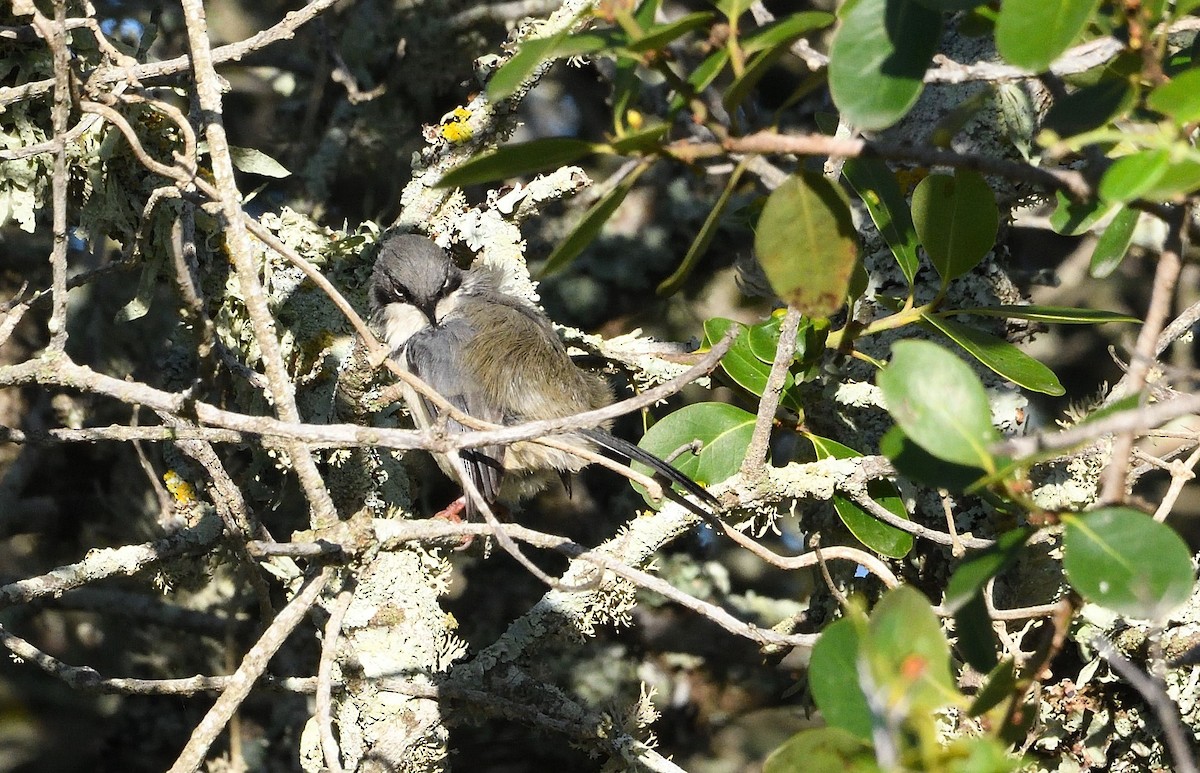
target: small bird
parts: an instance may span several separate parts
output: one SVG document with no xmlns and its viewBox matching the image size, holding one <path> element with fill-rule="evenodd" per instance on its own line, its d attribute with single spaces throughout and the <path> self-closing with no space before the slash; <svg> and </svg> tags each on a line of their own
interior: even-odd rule
<svg viewBox="0 0 1200 773">
<path fill-rule="evenodd" d="M 384 238 L 374 267 L 369 291 L 372 324 L 400 366 L 421 379 L 457 408 L 476 419 L 507 425 L 570 416 L 611 404 L 615 398 L 605 379 L 576 367 L 545 315 L 534 306 L 500 290 L 502 275 L 496 268 L 480 265 L 464 271 L 456 266 L 447 252 L 424 236 L 405 234 Z M 488 503 L 510 504 L 535 494 L 555 479 L 578 471 L 589 462 L 567 452 L 523 440 L 507 446 L 487 446 L 461 451 L 463 470 Z M 605 427 L 573 430 L 555 437 L 581 449 L 603 450 L 644 464 L 711 507 L 717 506 L 717 500 L 688 476 L 638 446 L 612 435 Z M 430 428 L 439 419 L 438 407 L 409 387 L 401 388 L 418 428 Z M 664 493 L 705 518 L 711 513 L 667 486 Z M 454 479 L 451 456 L 435 455 L 439 466 Z M 464 506 L 469 520 L 475 517 L 476 507 L 467 496 Z M 446 420 L 449 432 L 468 430 L 458 421 Z"/>
</svg>

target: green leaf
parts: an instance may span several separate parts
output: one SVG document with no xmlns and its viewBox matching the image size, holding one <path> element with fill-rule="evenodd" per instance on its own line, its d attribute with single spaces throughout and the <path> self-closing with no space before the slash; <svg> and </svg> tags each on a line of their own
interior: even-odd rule
<svg viewBox="0 0 1200 773">
<path fill-rule="evenodd" d="M 658 123 L 635 131 L 627 133 L 609 143 L 612 152 L 623 155 L 638 153 L 652 152 L 660 146 L 663 138 L 669 129 L 669 125 L 665 123 Z"/>
<path fill-rule="evenodd" d="M 890 558 L 902 558 L 910 552 L 914 543 L 913 536 L 882 521 L 864 510 L 850 499 L 835 493 L 833 497 L 833 504 L 839 517 L 855 537 L 867 548 Z M 901 519 L 908 520 L 908 514 L 898 490 L 893 483 L 885 479 L 871 481 L 867 492 L 876 502 Z M 806 433 L 805 437 L 812 443 L 818 459 L 846 459 L 862 457 L 860 453 L 833 440 Z"/>
<path fill-rule="evenodd" d="M 976 695 L 968 711 L 969 716 L 976 717 L 981 715 L 1013 696 L 1017 686 L 1015 661 L 1011 658 L 1006 658 L 991 670 L 983 686 Z"/>
<path fill-rule="evenodd" d="M 584 249 L 596 239 L 605 224 L 623 201 L 646 167 L 641 167 L 628 175 L 616 186 L 593 204 L 566 238 L 560 242 L 548 258 L 541 272 L 542 277 L 549 276 L 560 271 L 572 263 Z"/>
<path fill-rule="evenodd" d="M 990 405 L 982 384 L 970 368 L 957 357 L 938 346 L 927 341 L 905 340 L 894 343 L 892 362 L 876 376 L 889 412 L 908 437 L 937 458 L 968 467 L 980 467 L 989 472 L 995 469 L 995 461 L 987 449 L 999 440 L 999 434 L 992 423 Z"/>
<path fill-rule="evenodd" d="M 786 46 L 778 46 L 751 57 L 743 71 L 727 88 L 722 99 L 722 104 L 726 111 L 731 113 L 735 111 L 760 81 L 788 50 Z"/>
<path fill-rule="evenodd" d="M 959 169 L 951 176 L 938 174 L 928 176 L 918 184 L 913 196 L 912 213 L 916 231 L 940 276 L 944 285 L 974 268 L 993 247 L 998 230 L 999 216 L 993 193 L 981 175 L 969 170 Z"/>
<path fill-rule="evenodd" d="M 685 34 L 706 25 L 714 18 L 714 14 L 707 12 L 695 12 L 681 17 L 673 21 L 654 26 L 647 30 L 645 36 L 625 46 L 626 50 L 639 53 L 663 48 L 671 42 Z"/>
<path fill-rule="evenodd" d="M 747 11 L 751 3 L 750 0 L 712 0 L 717 9 L 730 20 L 736 20 Z"/>
<path fill-rule="evenodd" d="M 791 176 L 770 195 L 759 218 L 755 238 L 755 247 L 759 261 L 776 294 L 788 304 L 810 317 L 829 317 L 844 304 L 850 279 L 858 257 L 857 238 L 847 197 L 843 190 L 820 175 L 803 172 Z"/>
<path fill-rule="evenodd" d="M 809 32 L 827 27 L 835 21 L 836 17 L 828 13 L 817 11 L 806 11 L 793 14 L 770 24 L 750 35 L 743 37 L 739 42 L 742 51 L 746 56 L 783 45 L 789 45 L 801 36 Z"/>
<path fill-rule="evenodd" d="M 927 452 L 906 436 L 899 426 L 893 426 L 884 435 L 880 443 L 880 452 L 890 460 L 900 475 L 916 483 L 953 492 L 961 492 L 972 488 L 988 474 L 983 468 L 956 464 L 938 458 Z"/>
<path fill-rule="evenodd" d="M 969 326 L 933 315 L 925 315 L 923 318 L 992 371 L 1026 389 L 1054 396 L 1066 393 L 1053 371 L 1009 342 Z"/>
<path fill-rule="evenodd" d="M 1099 184 L 1099 194 L 1104 200 L 1125 202 L 1137 198 L 1150 189 L 1164 176 L 1170 163 L 1169 151 L 1163 149 L 1136 152 L 1118 159 L 1106 170 Z"/>
<path fill-rule="evenodd" d="M 505 146 L 489 153 L 482 154 L 447 172 L 438 183 L 438 187 L 462 187 L 559 167 L 597 152 L 601 147 L 587 141 L 571 138 L 546 138 Z"/>
<path fill-rule="evenodd" d="M 1054 132 L 1061 137 L 1071 137 L 1104 126 L 1117 115 L 1126 113 L 1134 103 L 1137 93 L 1128 79 L 1111 77 L 1102 79 L 1095 84 L 1083 87 L 1056 102 L 1047 114 L 1042 127 Z"/>
<path fill-rule="evenodd" d="M 740 333 L 721 361 L 721 367 L 734 382 L 756 396 L 761 397 L 765 392 L 771 368 L 771 363 L 765 362 L 756 356 L 750 342 L 749 332 L 743 325 L 724 318 L 711 318 L 704 323 L 706 341 L 710 345 L 722 339 L 728 329 L 735 326 L 740 329 Z M 785 377 L 783 390 L 780 401 L 781 405 L 798 411 L 802 409 L 793 391 L 795 383 L 793 375 L 789 372 Z"/>
<path fill-rule="evenodd" d="M 623 37 L 618 31 L 616 35 L 605 35 L 593 33 L 571 33 L 576 23 L 572 22 L 550 37 L 529 39 L 523 42 L 519 50 L 493 74 L 485 89 L 490 102 L 494 103 L 510 97 L 534 72 L 542 63 L 562 57 L 591 53 L 613 46 Z"/>
<path fill-rule="evenodd" d="M 1064 566 L 1069 582 L 1086 599 L 1126 617 L 1157 621 L 1161 621 L 1190 599 L 1195 579 L 1188 547 L 1171 528 L 1154 520 L 1148 515 L 1128 507 L 1108 507 L 1085 513 L 1063 516 L 1065 531 L 1063 539 Z"/>
<path fill-rule="evenodd" d="M 777 350 L 780 336 L 780 330 L 785 310 L 779 309 L 774 312 L 765 320 L 750 327 L 747 332 L 747 339 L 751 353 L 763 363 L 772 364 Z M 798 332 L 797 343 L 799 343 L 800 336 Z"/>
<path fill-rule="evenodd" d="M 292 174 L 289 170 L 270 156 L 256 149 L 231 146 L 229 148 L 231 160 L 234 166 L 242 172 L 273 178 L 286 178 Z"/>
<path fill-rule="evenodd" d="M 1020 550 L 1032 532 L 1026 529 L 1015 529 L 1002 534 L 993 546 L 969 557 L 954 572 L 946 588 L 944 606 L 955 615 L 955 629 L 958 635 L 958 647 L 971 667 L 982 673 L 987 673 L 997 665 L 996 651 L 998 640 L 992 626 L 983 594 L 989 581 L 1014 563 Z"/>
<path fill-rule="evenodd" d="M 1006 0 L 1001 6 L 995 34 L 997 47 L 1002 56 L 1012 64 L 1038 72 L 1043 71 L 1078 38 L 1098 5 L 1098 0 Z"/>
<path fill-rule="evenodd" d="M 913 587 L 906 585 L 887 591 L 872 611 L 866 634 L 859 642 L 860 653 L 870 664 L 879 699 L 883 701 L 887 712 L 903 707 L 906 714 L 931 713 L 959 701 L 961 697 L 955 687 L 950 668 L 950 649 L 940 622 L 927 599 Z"/>
<path fill-rule="evenodd" d="M 1177 160 L 1169 164 L 1162 174 L 1145 190 L 1140 194 L 1143 198 L 1153 201 L 1169 201 L 1178 200 L 1200 188 L 1200 158 L 1194 154 Z"/>
<path fill-rule="evenodd" d="M 860 685 L 858 666 L 860 642 L 858 626 L 852 618 L 842 618 L 824 627 L 813 649 L 808 669 L 809 689 L 828 726 L 841 729 L 867 741 L 872 738 L 872 714 Z"/>
<path fill-rule="evenodd" d="M 966 314 L 991 317 L 1024 319 L 1054 324 L 1100 324 L 1112 322 L 1127 322 L 1138 323 L 1142 321 L 1134 316 L 1102 310 L 1030 304 L 1031 305 L 1002 305 L 945 311 L 940 313 L 945 315 L 958 314 Z"/>
<path fill-rule="evenodd" d="M 711 402 L 689 405 L 662 418 L 644 434 L 639 446 L 661 458 L 668 458 L 682 447 L 698 440 L 703 445 L 698 454 L 688 451 L 673 459 L 671 465 L 703 485 L 709 486 L 721 482 L 739 471 L 754 428 L 756 416 L 731 405 Z M 649 473 L 649 469 L 635 462 L 632 467 L 642 473 Z M 647 503 L 655 504 L 647 497 Z"/>
<path fill-rule="evenodd" d="M 1179 125 L 1200 121 L 1200 69 L 1191 69 L 1181 73 L 1168 82 L 1155 88 L 1146 99 L 1147 106 L 1153 110 L 1172 117 Z"/>
<path fill-rule="evenodd" d="M 873 748 L 868 741 L 838 727 L 823 727 L 802 730 L 770 754 L 763 764 L 762 773 L 796 773 L 800 771 L 839 771 L 843 773 L 880 773 Z"/>
<path fill-rule="evenodd" d="M 678 291 L 695 267 L 699 260 L 708 250 L 717 231 L 732 196 L 745 170 L 745 165 L 739 163 L 735 168 L 716 203 L 710 211 L 679 266 L 674 273 L 659 284 L 656 291 L 661 296 L 671 295 Z"/>
<path fill-rule="evenodd" d="M 687 80 L 688 85 L 693 93 L 699 94 L 711 85 L 729 63 L 730 55 L 727 48 L 720 48 L 709 55 L 692 71 Z M 673 97 L 668 109 L 671 114 L 682 108 L 685 103 L 685 96 L 677 92 Z"/>
<path fill-rule="evenodd" d="M 835 35 L 830 49 L 829 80 L 833 101 L 848 122 L 863 130 L 878 130 L 892 125 L 905 115 L 916 101 L 924 87 L 923 78 L 941 37 L 942 14 L 910 0 L 855 0 L 843 6 L 839 14 L 842 23 Z"/>
<path fill-rule="evenodd" d="M 894 174 L 883 160 L 859 157 L 846 160 L 842 174 L 864 203 L 874 223 L 895 257 L 908 283 L 912 287 L 919 265 L 917 235 L 908 206 Z"/>
<path fill-rule="evenodd" d="M 1109 211 L 1112 205 L 1099 199 L 1084 201 L 1079 201 L 1069 198 L 1060 191 L 1055 194 L 1057 205 L 1050 217 L 1050 225 L 1056 233 L 1066 236 L 1077 236 L 1085 233 Z"/>
<path fill-rule="evenodd" d="M 922 5 L 932 10 L 949 12 L 970 10 L 984 4 L 988 0 L 916 0 Z M 960 34 L 965 34 L 960 30 Z"/>
<path fill-rule="evenodd" d="M 1138 210 L 1131 208 L 1121 208 L 1097 240 L 1090 263 L 1089 272 L 1092 277 L 1102 279 L 1112 274 L 1124 259 L 1132 240 L 1140 215 Z"/>
<path fill-rule="evenodd" d="M 794 41 L 807 32 L 832 23 L 834 16 L 820 12 L 807 12 L 796 14 L 769 28 L 752 40 L 756 53 L 749 52 L 744 44 L 742 50 L 745 55 L 751 57 L 743 72 L 726 90 L 722 104 L 728 112 L 734 112 L 754 88 L 784 54 L 788 53 L 789 47 Z"/>
</svg>

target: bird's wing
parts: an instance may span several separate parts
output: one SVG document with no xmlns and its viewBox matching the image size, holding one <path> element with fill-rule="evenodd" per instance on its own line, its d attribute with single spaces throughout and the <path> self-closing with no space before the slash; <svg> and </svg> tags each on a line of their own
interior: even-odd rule
<svg viewBox="0 0 1200 773">
<path fill-rule="evenodd" d="M 478 386 L 478 381 L 465 366 L 461 352 L 474 331 L 464 322 L 452 322 L 445 325 L 423 329 L 412 336 L 405 344 L 403 354 L 409 370 L 428 384 L 451 404 L 472 417 L 491 422 L 500 422 L 504 416 L 486 398 Z M 495 502 L 498 496 L 503 469 L 504 447 L 493 445 L 460 451 L 465 465 L 465 471 L 487 502 Z M 423 409 L 433 421 L 440 414 L 436 405 L 422 396 Z M 466 426 L 449 418 L 446 425 L 449 432 L 467 432 Z M 473 517 L 476 508 L 468 496 L 466 501 L 468 518 Z"/>
</svg>

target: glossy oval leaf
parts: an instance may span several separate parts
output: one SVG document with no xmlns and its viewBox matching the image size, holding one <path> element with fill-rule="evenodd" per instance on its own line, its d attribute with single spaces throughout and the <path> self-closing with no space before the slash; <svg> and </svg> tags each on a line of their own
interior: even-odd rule
<svg viewBox="0 0 1200 773">
<path fill-rule="evenodd" d="M 772 364 L 764 361 L 756 355 L 750 341 L 749 330 L 739 323 L 723 318 L 712 318 L 704 322 L 706 343 L 711 346 L 714 342 L 719 341 L 730 327 L 737 327 L 740 332 L 721 361 L 721 368 L 735 383 L 757 397 L 761 397 L 766 390 Z M 799 411 L 801 407 L 793 390 L 795 383 L 793 375 L 789 372 L 785 377 L 780 404 L 791 409 Z"/>
<path fill-rule="evenodd" d="M 890 126 L 902 118 L 917 100 L 924 86 L 923 78 L 941 37 L 943 15 L 912 0 L 856 0 L 843 6 L 840 12 L 841 25 L 834 37 L 830 50 L 829 79 L 832 98 L 845 119 L 859 129 L 876 130 Z"/>
<path fill-rule="evenodd" d="M 602 147 L 583 139 L 561 138 L 547 138 L 505 146 L 473 158 L 446 173 L 438 183 L 438 187 L 463 187 L 531 173 L 559 167 L 597 152 Z"/>
<path fill-rule="evenodd" d="M 858 541 L 871 550 L 891 558 L 902 558 L 910 552 L 914 543 L 913 535 L 881 521 L 844 496 L 835 493 L 832 500 L 838 516 Z M 868 484 L 868 493 L 872 499 L 899 518 L 908 521 L 908 514 L 899 491 L 891 481 L 880 479 Z M 829 439 L 810 434 L 804 435 L 812 444 L 818 459 L 848 459 L 861 457 L 860 452 Z"/>
<path fill-rule="evenodd" d="M 1141 193 L 1141 197 L 1153 201 L 1179 201 L 1189 194 L 1200 188 L 1200 159 L 1193 155 L 1172 161 L 1154 183 Z"/>
<path fill-rule="evenodd" d="M 1023 352 L 1012 343 L 977 329 L 939 316 L 929 315 L 922 318 L 936 328 L 993 372 L 1026 389 L 1058 397 L 1066 392 L 1053 371 L 1046 366 Z"/>
<path fill-rule="evenodd" d="M 858 258 L 858 244 L 847 196 L 842 189 L 820 175 L 804 172 L 791 176 L 769 196 L 758 221 L 754 244 L 758 259 L 776 294 L 788 304 L 810 317 L 829 317 L 844 304 L 851 277 Z"/>
<path fill-rule="evenodd" d="M 869 663 L 880 697 L 890 709 L 904 707 L 905 712 L 932 712 L 959 701 L 961 696 L 955 688 L 950 666 L 950 648 L 940 622 L 924 594 L 910 586 L 904 585 L 887 591 L 872 611 L 867 630 L 859 643 L 860 653 Z"/>
<path fill-rule="evenodd" d="M 919 266 L 918 239 L 909 208 L 895 175 L 883 160 L 859 157 L 847 160 L 843 167 L 843 176 L 862 200 L 878 230 L 890 249 L 910 286 L 912 286 Z"/>
<path fill-rule="evenodd" d="M 810 660 L 808 674 L 810 692 L 827 725 L 844 730 L 859 738 L 871 739 L 872 716 L 860 683 L 858 672 L 859 643 L 859 629 L 852 618 L 842 618 L 824 627 L 813 649 Z"/>
<path fill-rule="evenodd" d="M 1000 437 L 992 422 L 988 398 L 980 380 L 959 358 L 937 345 L 926 341 L 907 340 L 894 343 L 892 361 L 878 374 L 877 381 L 884 394 L 887 410 L 907 436 L 927 452 L 940 459 L 968 467 L 978 467 L 988 471 L 995 469 L 989 449 Z"/>
<path fill-rule="evenodd" d="M 959 11 L 970 10 L 984 4 L 988 0 L 916 0 L 921 4 L 929 8 L 934 10 L 950 12 Z M 967 33 L 960 29 L 960 33 L 967 34 Z"/>
<path fill-rule="evenodd" d="M 1168 150 L 1158 149 L 1137 152 L 1117 159 L 1105 172 L 1099 184 L 1099 194 L 1104 200 L 1124 202 L 1136 199 L 1149 190 L 1164 176 L 1170 163 L 1170 156 Z"/>
<path fill-rule="evenodd" d="M 737 407 L 721 403 L 698 403 L 685 407 L 666 416 L 653 425 L 644 435 L 639 446 L 661 458 L 668 459 L 681 448 L 697 440 L 702 446 L 697 454 L 688 450 L 671 460 L 671 465 L 703 485 L 709 486 L 721 482 L 739 471 L 754 428 L 755 416 Z M 635 462 L 632 468 L 648 475 L 649 469 Z M 655 505 L 640 487 L 635 486 L 651 505 Z"/>
<path fill-rule="evenodd" d="M 1002 56 L 1012 64 L 1038 72 L 1043 71 L 1078 38 L 1098 5 L 1098 0 L 1004 0 L 996 25 L 996 45 Z"/>
<path fill-rule="evenodd" d="M 1155 88 L 1146 99 L 1147 106 L 1156 111 L 1172 117 L 1179 123 L 1184 124 L 1200 121 L 1200 69 L 1190 69 L 1179 74 L 1170 81 Z"/>
<path fill-rule="evenodd" d="M 800 771 L 838 771 L 842 773 L 880 773 L 873 747 L 866 739 L 838 727 L 819 727 L 799 732 L 770 754 L 763 764 L 762 773 L 796 773 Z"/>
<path fill-rule="evenodd" d="M 1102 79 L 1094 84 L 1085 86 L 1057 101 L 1046 115 L 1041 127 L 1055 133 L 1060 137 L 1071 137 L 1105 125 L 1116 116 L 1127 112 L 1134 103 L 1137 93 L 1128 79 L 1111 77 Z"/>
<path fill-rule="evenodd" d="M 1189 549 L 1176 532 L 1142 512 L 1126 507 L 1108 507 L 1085 513 L 1064 516 L 1065 530 L 1063 539 L 1064 567 L 1070 584 L 1087 600 L 1130 618 L 1160 621 L 1190 599 L 1195 579 Z"/>
<path fill-rule="evenodd" d="M 1027 305 L 1001 305 L 948 311 L 940 313 L 945 315 L 958 314 L 965 314 L 991 317 L 1024 319 L 1052 324 L 1100 324 L 1112 322 L 1124 322 L 1141 323 L 1140 319 L 1130 315 L 1107 311 L 1081 308 L 1031 304 Z"/>
<path fill-rule="evenodd" d="M 1111 203 L 1097 199 L 1084 201 L 1072 200 L 1060 191 L 1055 194 L 1057 205 L 1049 220 L 1051 227 L 1056 233 L 1066 236 L 1077 236 L 1087 232 L 1111 209 Z"/>
<path fill-rule="evenodd" d="M 944 284 L 974 268 L 993 247 L 998 230 L 999 214 L 993 193 L 982 176 L 973 171 L 959 169 L 952 175 L 930 175 L 920 182 L 913 194 L 912 214 L 916 232 Z"/>
<path fill-rule="evenodd" d="M 900 427 L 894 425 L 884 435 L 880 442 L 880 452 L 890 460 L 900 475 L 916 483 L 953 492 L 960 492 L 971 488 L 989 474 L 980 467 L 957 464 L 935 457 L 908 438 Z"/>
<path fill-rule="evenodd" d="M 1089 275 L 1102 280 L 1112 274 L 1123 260 L 1131 244 L 1141 211 L 1128 207 L 1119 210 L 1096 241 L 1089 267 Z"/>
</svg>

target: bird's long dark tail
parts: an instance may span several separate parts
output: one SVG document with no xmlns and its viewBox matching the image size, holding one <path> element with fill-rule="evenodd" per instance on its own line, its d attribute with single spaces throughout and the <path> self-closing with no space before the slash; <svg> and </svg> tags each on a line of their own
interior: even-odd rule
<svg viewBox="0 0 1200 773">
<path fill-rule="evenodd" d="M 632 461 L 637 461 L 649 467 L 657 474 L 682 487 L 685 491 L 715 510 L 720 508 L 719 501 L 696 481 L 658 457 L 632 443 L 599 429 L 586 429 L 578 431 L 602 448 Z M 680 494 L 670 486 L 665 486 L 664 493 L 668 498 L 684 506 L 706 520 L 713 517 L 713 512 L 705 509 Z"/>
</svg>

